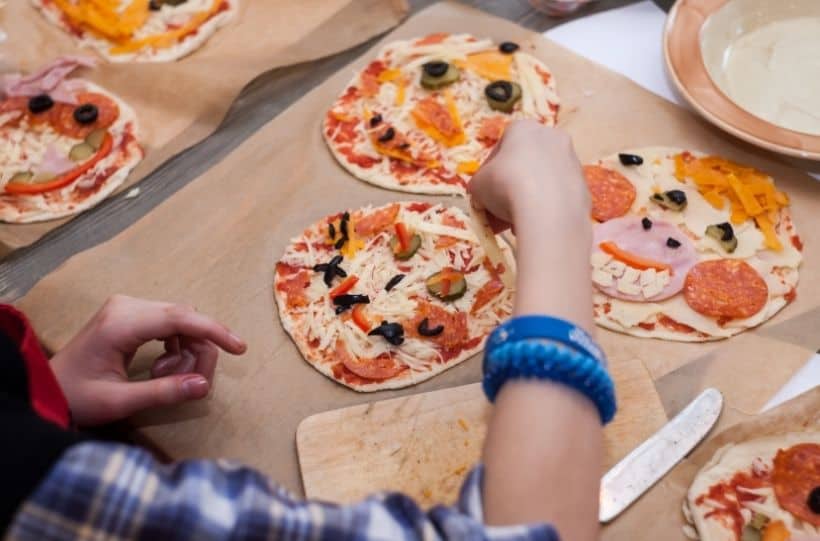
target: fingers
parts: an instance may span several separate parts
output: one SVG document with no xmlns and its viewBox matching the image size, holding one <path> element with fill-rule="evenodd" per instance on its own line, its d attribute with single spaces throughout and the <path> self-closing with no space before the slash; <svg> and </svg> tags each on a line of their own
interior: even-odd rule
<svg viewBox="0 0 820 541">
<path fill-rule="evenodd" d="M 119 349 L 124 352 L 132 352 L 144 343 L 157 339 L 167 340 L 175 336 L 206 340 L 227 352 L 234 354 L 242 354 L 246 349 L 246 344 L 224 325 L 192 308 L 181 305 L 150 301 L 123 296 L 113 296 L 98 314 L 99 326 L 105 325 Z M 173 353 L 173 341 L 167 344 Z"/>
<path fill-rule="evenodd" d="M 135 382 L 123 382 L 113 383 L 108 386 L 105 392 L 112 394 L 107 401 L 112 418 L 124 418 L 147 408 L 172 405 L 191 400 L 204 398 L 210 390 L 210 383 L 203 375 L 195 373 L 189 374 L 178 374 L 155 379 Z"/>
<path fill-rule="evenodd" d="M 166 340 L 166 353 L 158 358 L 154 363 L 151 369 L 151 378 L 157 378 L 175 374 L 184 374 L 194 372 L 204 376 L 212 384 L 219 351 L 214 344 L 204 340 L 185 337 L 181 339 Z"/>
</svg>

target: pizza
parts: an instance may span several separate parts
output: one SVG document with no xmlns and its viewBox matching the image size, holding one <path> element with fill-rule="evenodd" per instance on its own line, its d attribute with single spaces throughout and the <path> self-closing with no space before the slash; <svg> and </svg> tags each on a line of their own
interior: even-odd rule
<svg viewBox="0 0 820 541">
<path fill-rule="evenodd" d="M 808 537 L 820 535 L 820 432 L 798 432 L 781 435 L 764 437 L 737 444 L 730 444 L 718 450 L 712 458 L 697 474 L 687 494 L 683 507 L 687 525 L 684 530 L 690 538 L 706 541 L 785 541 L 803 536 Z"/>
<path fill-rule="evenodd" d="M 83 45 L 93 48 L 102 56 L 111 62 L 160 62 L 177 60 L 200 48 L 218 29 L 229 21 L 238 9 L 238 0 L 32 0 L 33 4 L 40 10 L 49 21 L 63 29 L 78 40 Z"/>
<path fill-rule="evenodd" d="M 788 197 L 766 173 L 714 156 L 672 148 L 643 148 L 611 156 L 583 167 L 592 202 L 593 244 L 590 261 L 594 286 L 594 316 L 600 326 L 634 336 L 693 342 L 723 339 L 762 324 L 795 299 L 803 246 L 791 217 Z"/>
<path fill-rule="evenodd" d="M 553 75 L 545 65 L 510 41 L 497 45 L 488 39 L 481 40 L 466 34 L 433 34 L 422 38 L 393 42 L 385 46 L 376 58 L 354 77 L 326 114 L 322 133 L 331 151 L 341 165 L 357 178 L 381 187 L 408 192 L 434 194 L 463 194 L 470 177 L 487 157 L 511 120 L 529 118 L 550 126 L 556 123 L 559 106 Z"/>
<path fill-rule="evenodd" d="M 114 191 L 143 157 L 143 151 L 137 139 L 137 121 L 134 111 L 120 98 L 88 80 L 68 76 L 77 68 L 94 66 L 92 61 L 81 57 L 63 57 L 31 75 L 13 74 L 4 76 L 0 95 L 0 221 L 18 223 L 41 221 L 64 217 L 92 207 Z"/>
<path fill-rule="evenodd" d="M 417 202 L 403 202 L 339 213 L 320 220 L 290 242 L 275 269 L 274 292 L 282 324 L 308 363 L 326 376 L 359 392 L 405 387 L 425 380 L 458 364 L 480 351 L 488 334 L 512 312 L 512 292 L 500 278 L 505 269 L 491 264 L 469 224 L 469 217 L 458 208 Z M 504 248 L 509 266 L 513 264 L 508 246 Z"/>
</svg>

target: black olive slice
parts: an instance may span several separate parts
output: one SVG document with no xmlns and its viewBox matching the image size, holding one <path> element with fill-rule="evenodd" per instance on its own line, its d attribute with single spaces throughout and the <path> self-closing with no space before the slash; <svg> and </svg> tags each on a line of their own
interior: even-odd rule
<svg viewBox="0 0 820 541">
<path fill-rule="evenodd" d="M 378 141 L 383 143 L 392 140 L 395 136 L 395 129 L 392 127 L 388 127 L 384 132 L 383 134 L 378 137 Z"/>
<path fill-rule="evenodd" d="M 642 165 L 644 161 L 642 157 L 637 155 L 625 153 L 619 153 L 618 156 L 621 164 L 627 166 L 635 166 Z"/>
<path fill-rule="evenodd" d="M 74 110 L 73 115 L 74 119 L 80 124 L 90 124 L 96 121 L 98 117 L 98 108 L 93 104 L 87 103 L 79 106 Z"/>
<path fill-rule="evenodd" d="M 419 324 L 417 329 L 420 335 L 428 337 L 436 336 L 440 334 L 444 331 L 444 326 L 440 324 L 433 328 L 429 328 L 429 318 L 424 318 Z"/>
<path fill-rule="evenodd" d="M 335 276 L 346 277 L 347 273 L 338 266 L 343 260 L 343 256 L 336 255 L 327 263 L 318 264 L 313 267 L 314 272 L 320 272 L 324 273 L 323 280 L 328 287 L 330 287 Z M 344 239 L 339 239 L 343 243 Z"/>
<path fill-rule="evenodd" d="M 162 5 L 162 4 L 161 0 L 149 0 L 149 4 L 148 5 L 149 9 L 153 11 L 157 11 L 161 9 Z"/>
<path fill-rule="evenodd" d="M 506 54 L 511 54 L 518 50 L 521 47 L 516 43 L 508 41 L 504 41 L 499 46 L 499 52 Z"/>
<path fill-rule="evenodd" d="M 813 489 L 810 493 L 807 502 L 808 508 L 815 514 L 820 514 L 820 486 Z"/>
<path fill-rule="evenodd" d="M 649 218 L 645 217 L 640 221 L 644 230 L 649 230 L 651 229 L 653 224 L 651 220 Z"/>
<path fill-rule="evenodd" d="M 501 102 L 505 102 L 511 98 L 513 91 L 512 84 L 508 81 L 496 81 L 486 86 L 485 91 L 485 95 L 489 98 Z"/>
<path fill-rule="evenodd" d="M 342 248 L 347 240 L 348 239 L 342 238 L 341 238 L 335 243 L 334 248 L 337 249 L 337 250 Z"/>
<path fill-rule="evenodd" d="M 54 102 L 50 96 L 46 94 L 40 94 L 30 98 L 28 102 L 28 108 L 31 113 L 36 114 L 44 112 L 52 108 L 54 104 Z"/>
<path fill-rule="evenodd" d="M 440 77 L 444 75 L 447 71 L 449 67 L 449 63 L 442 61 L 431 61 L 426 63 L 422 66 L 424 73 L 431 77 Z"/>
<path fill-rule="evenodd" d="M 336 230 L 334 224 L 329 222 L 328 227 L 328 233 L 331 240 L 335 239 L 336 234 Z"/>
<path fill-rule="evenodd" d="M 385 287 L 385 291 L 389 292 L 405 278 L 405 274 L 397 274 L 390 279 L 387 283 Z"/>
<path fill-rule="evenodd" d="M 370 119 L 370 128 L 375 127 L 382 122 L 382 118 L 383 119 L 381 114 L 377 113 Z"/>
<path fill-rule="evenodd" d="M 382 336 L 391 344 L 397 346 L 401 345 L 404 341 L 404 330 L 400 323 L 389 323 L 383 320 L 380 325 L 368 333 L 369 336 Z"/>
<path fill-rule="evenodd" d="M 676 249 L 680 247 L 681 246 L 681 242 L 671 237 L 669 237 L 666 242 L 666 245 L 670 248 Z"/>
<path fill-rule="evenodd" d="M 339 306 L 343 306 L 350 307 L 356 304 L 369 304 L 370 302 L 369 296 L 364 294 L 343 294 L 335 297 L 333 300 L 334 305 Z"/>
<path fill-rule="evenodd" d="M 656 193 L 651 196 L 651 201 L 668 210 L 677 211 L 683 211 L 687 205 L 687 198 L 685 193 L 681 190 L 670 190 L 662 193 Z"/>
</svg>

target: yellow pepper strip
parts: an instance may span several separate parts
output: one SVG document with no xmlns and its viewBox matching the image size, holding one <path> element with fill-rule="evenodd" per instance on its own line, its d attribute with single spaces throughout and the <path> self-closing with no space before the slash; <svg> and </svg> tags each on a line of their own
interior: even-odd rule
<svg viewBox="0 0 820 541">
<path fill-rule="evenodd" d="M 214 15 L 221 9 L 223 0 L 214 0 L 210 8 L 193 16 L 186 24 L 177 29 L 160 34 L 136 40 L 131 40 L 115 46 L 110 49 L 111 54 L 125 54 L 134 52 L 145 48 L 160 49 L 170 47 L 195 30 Z"/>
</svg>

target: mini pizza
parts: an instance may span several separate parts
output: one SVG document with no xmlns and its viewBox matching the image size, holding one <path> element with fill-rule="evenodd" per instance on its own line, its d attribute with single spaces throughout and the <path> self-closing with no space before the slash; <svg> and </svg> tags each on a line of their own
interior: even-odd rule
<svg viewBox="0 0 820 541">
<path fill-rule="evenodd" d="M 80 66 L 91 67 L 93 63 L 81 57 L 65 57 L 30 75 L 13 74 L 4 76 L 0 106 L 0 185 L 0 220 L 15 223 L 42 221 L 67 216 L 89 208 L 105 198 L 124 182 L 129 173 L 144 156 L 137 139 L 137 122 L 133 110 L 117 96 L 84 79 L 67 77 L 71 72 Z"/>
<path fill-rule="evenodd" d="M 408 386 L 425 380 L 464 361 L 482 349 L 486 337 L 499 322 L 511 315 L 512 291 L 504 286 L 501 276 L 506 270 L 492 265 L 468 223 L 469 217 L 458 208 L 414 202 L 401 202 L 375 208 L 370 207 L 329 216 L 308 228 L 303 234 L 292 240 L 275 269 L 274 291 L 282 324 L 308 363 L 328 377 L 355 390 L 364 392 Z M 511 265 L 509 248 L 503 250 Z"/>
<path fill-rule="evenodd" d="M 738 444 L 730 444 L 718 450 L 712 459 L 700 470 L 688 492 L 683 507 L 687 525 L 684 529 L 690 538 L 706 541 L 788 541 L 793 538 L 805 538 L 820 535 L 820 432 L 806 432 L 765 437 Z"/>
<path fill-rule="evenodd" d="M 591 257 L 592 277 L 595 285 L 594 310 L 596 322 L 605 328 L 637 336 L 683 341 L 707 341 L 725 338 L 764 323 L 795 298 L 803 246 L 790 217 L 788 195 L 778 190 L 772 178 L 762 172 L 719 157 L 666 148 L 647 148 L 612 156 L 583 167 L 592 202 L 592 218 L 595 222 Z"/>
<path fill-rule="evenodd" d="M 490 39 L 479 40 L 469 35 L 434 34 L 423 38 L 390 43 L 383 48 L 378 57 L 357 74 L 326 114 L 323 131 L 326 142 L 339 163 L 357 178 L 381 187 L 407 192 L 435 194 L 463 194 L 468 181 L 500 138 L 508 121 L 530 117 L 546 125 L 556 124 L 559 102 L 552 74 L 546 66 L 511 42 L 495 45 Z"/>
<path fill-rule="evenodd" d="M 205 43 L 219 28 L 227 23 L 238 9 L 238 0 L 31 0 L 50 22 L 60 27 L 73 36 L 83 45 L 93 48 L 102 56 L 111 62 L 160 62 L 177 60 L 193 52 Z"/>
</svg>

